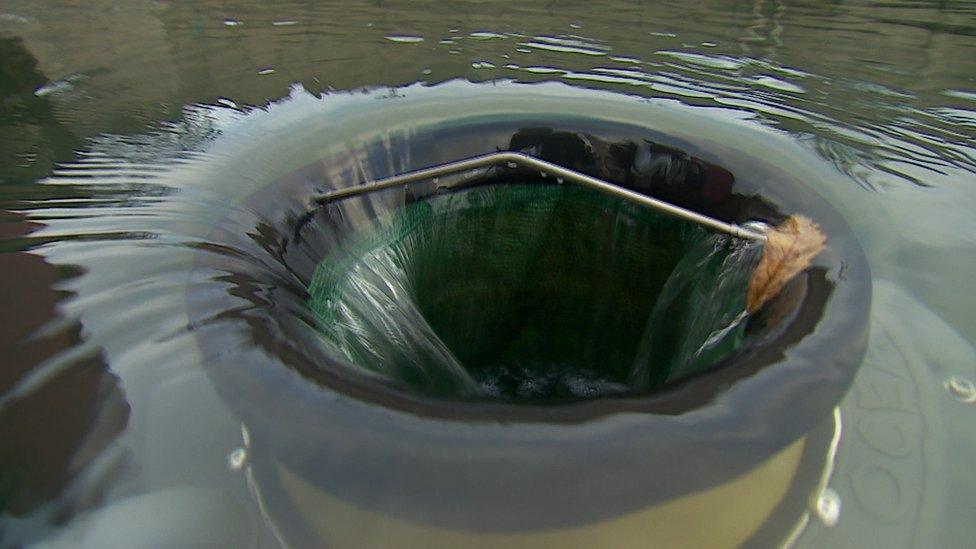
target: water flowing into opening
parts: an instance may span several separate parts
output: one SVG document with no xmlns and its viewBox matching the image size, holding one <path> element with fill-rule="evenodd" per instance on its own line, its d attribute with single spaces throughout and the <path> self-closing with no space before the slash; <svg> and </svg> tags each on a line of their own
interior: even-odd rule
<svg viewBox="0 0 976 549">
<path fill-rule="evenodd" d="M 334 353 L 357 367 L 360 371 L 426 393 L 456 398 L 491 398 L 530 402 L 563 401 L 654 390 L 712 366 L 744 342 L 744 294 L 756 247 L 601 193 L 568 185 L 510 183 L 478 187 L 415 202 L 357 234 L 321 261 L 310 286 L 310 304 Z"/>
</svg>

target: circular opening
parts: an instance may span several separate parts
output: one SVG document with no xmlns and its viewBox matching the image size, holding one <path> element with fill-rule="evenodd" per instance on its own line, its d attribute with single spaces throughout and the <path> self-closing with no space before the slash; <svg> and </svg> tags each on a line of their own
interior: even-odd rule
<svg viewBox="0 0 976 549">
<path fill-rule="evenodd" d="M 227 215 L 215 229 L 222 241 L 251 242 L 262 262 L 242 264 L 235 255 L 201 252 L 195 257 L 199 275 L 188 288 L 187 310 L 196 323 L 211 320 L 216 303 L 226 306 L 218 319 L 223 330 L 195 331 L 217 390 L 246 423 L 252 443 L 249 459 L 266 495 L 281 470 L 294 472 L 309 484 L 357 506 L 414 522 L 475 531 L 549 530 L 622 515 L 647 506 L 710 490 L 750 471 L 795 442 L 827 418 L 849 386 L 865 349 L 871 289 L 866 259 L 846 223 L 807 184 L 771 163 L 712 142 L 707 150 L 635 125 L 580 118 L 546 130 L 551 121 L 499 117 L 455 122 L 393 139 L 383 132 L 361 149 L 340 151 L 281 176 L 247 198 L 244 210 L 259 216 Z M 556 303 L 569 288 L 587 288 L 589 303 L 603 303 L 612 287 L 647 297 L 643 311 L 665 310 L 662 334 L 699 334 L 685 339 L 670 339 L 673 358 L 684 356 L 680 349 L 699 349 L 711 333 L 732 336 L 677 367 L 654 368 L 660 377 L 626 381 L 628 394 L 605 393 L 557 405 L 536 397 L 498 397 L 425 384 L 422 374 L 410 381 L 376 368 L 376 361 L 352 360 L 341 352 L 334 314 L 376 254 L 400 261 L 416 256 L 393 253 L 392 235 L 425 234 L 421 231 L 396 232 L 414 209 L 442 214 L 450 202 L 485 205 L 462 198 L 533 185 L 563 197 L 586 192 L 574 185 L 507 168 L 426 182 L 333 202 L 309 212 L 310 197 L 361 182 L 498 150 L 520 151 L 729 222 L 758 220 L 777 225 L 785 212 L 803 212 L 818 222 L 829 237 L 829 246 L 792 288 L 763 308 L 787 313 L 771 317 L 760 311 L 728 333 L 693 323 L 713 311 L 738 314 L 745 291 L 733 291 L 754 249 L 615 200 L 599 205 L 587 199 L 581 214 L 566 213 L 559 231 L 526 233 L 558 247 L 588 241 L 587 261 L 551 265 L 545 276 L 584 280 L 580 284 L 559 283 Z M 665 226 L 630 242 L 657 255 L 656 245 L 681 242 L 664 284 L 608 282 L 592 274 L 607 265 L 606 252 L 624 248 L 620 227 L 656 220 L 680 226 L 671 233 Z M 429 237 L 424 241 L 431 272 L 448 274 L 422 278 L 423 270 L 402 271 L 400 281 L 434 280 L 441 299 L 451 285 L 467 291 L 481 274 L 455 257 L 443 258 Z M 475 266 L 486 253 L 483 247 L 464 248 L 471 238 L 451 234 L 467 231 L 503 243 L 494 224 L 479 226 L 448 215 L 444 238 Z M 419 299 L 414 317 L 430 323 L 431 309 Z M 581 329 L 570 335 L 603 345 L 602 339 Z M 243 340 L 252 342 L 247 354 L 226 354 Z M 483 511 L 474 516 L 456 501 L 469 501 Z M 523 283 L 545 288 L 539 273 Z M 591 221 L 601 215 L 616 221 L 599 226 Z M 565 478 L 589 479 L 584 490 Z M 285 496 L 268 508 L 289 509 Z M 467 333 L 481 336 L 481 317 Z M 630 352 L 640 356 L 644 332 Z M 504 310 L 485 296 L 492 311 Z M 568 320 L 553 316 L 548 327 Z M 475 365 L 461 365 L 475 377 Z"/>
<path fill-rule="evenodd" d="M 434 195 L 411 203 L 349 237 L 318 264 L 310 284 L 309 303 L 333 352 L 364 372 L 421 393 L 454 398 L 493 399 L 538 403 L 647 392 L 712 366 L 742 345 L 745 329 L 740 323 L 752 249 L 723 235 L 713 235 L 689 223 L 589 188 L 521 179 Z"/>
<path fill-rule="evenodd" d="M 810 360 L 813 356 L 847 353 L 855 360 L 862 341 L 862 331 L 834 328 L 863 317 L 863 273 L 836 298 L 837 275 L 862 264 L 862 255 L 844 222 L 804 184 L 782 171 L 763 171 L 769 166 L 731 155 L 723 165 L 670 143 L 653 141 L 645 128 L 582 122 L 570 131 L 507 118 L 411 135 L 402 152 L 391 156 L 386 140 L 364 149 L 362 158 L 343 153 L 303 167 L 281 177 L 247 199 L 248 208 L 262 213 L 260 224 L 242 227 L 233 216 L 220 231 L 223 238 L 253 239 L 270 258 L 259 267 L 274 269 L 273 283 L 258 283 L 231 258 L 199 256 L 198 267 L 230 273 L 225 280 L 235 286 L 231 299 L 245 299 L 254 306 L 241 310 L 242 336 L 250 338 L 263 353 L 273 353 L 287 369 L 267 369 L 265 356 L 246 368 L 238 364 L 217 374 L 229 378 L 221 391 L 236 401 L 268 398 L 268 394 L 293 389 L 317 403 L 343 393 L 366 406 L 376 405 L 432 419 L 574 423 L 621 412 L 679 416 L 705 407 L 721 395 L 746 407 L 769 401 L 765 394 L 774 385 L 811 383 L 831 398 L 803 400 L 813 407 L 828 406 L 849 380 L 850 360 Z M 344 305 L 353 265 L 368 274 L 361 259 L 390 239 L 389 230 L 408 210 L 481 189 L 534 185 L 561 193 L 585 191 L 571 183 L 563 185 L 536 172 L 499 167 L 357 196 L 309 209 L 309 197 L 354 184 L 493 150 L 516 150 L 725 221 L 742 224 L 754 219 L 777 225 L 786 211 L 810 213 L 830 237 L 830 245 L 814 264 L 758 312 L 741 319 L 746 274 L 751 272 L 757 249 L 687 225 L 681 231 L 680 258 L 660 289 L 640 281 L 651 310 L 630 365 L 600 361 L 577 391 L 503 394 L 482 383 L 477 367 L 458 361 L 451 375 L 392 367 L 373 358 L 386 349 L 372 341 L 366 357 L 348 353 L 342 348 L 349 336 L 368 335 L 369 324 L 337 322 L 336 307 Z M 430 324 L 416 305 L 406 319 L 381 326 L 379 344 L 405 335 L 389 328 Z M 638 217 L 661 215 L 613 198 L 610 211 L 618 204 L 636 209 Z M 603 376 L 604 370 L 630 366 L 628 378 Z M 286 382 L 295 372 L 312 382 L 299 388 Z M 596 237 L 597 250 L 621 245 Z M 278 205 L 284 198 L 300 206 L 283 212 Z M 458 371 L 473 379 L 468 383 L 453 382 Z M 201 341 L 206 348 L 221 354 L 222 345 Z M 758 173 L 741 181 L 733 173 Z M 193 315 L 206 314 L 205 308 L 193 306 Z M 667 240 L 657 234 L 644 244 Z M 606 211 L 589 203 L 586 212 Z M 540 406 L 524 405 L 553 402 L 566 405 Z M 529 388 L 544 375 L 534 373 Z M 829 305 L 842 312 L 827 315 Z M 602 288 L 590 279 L 587 288 Z M 792 202 L 778 204 L 787 195 Z"/>
</svg>

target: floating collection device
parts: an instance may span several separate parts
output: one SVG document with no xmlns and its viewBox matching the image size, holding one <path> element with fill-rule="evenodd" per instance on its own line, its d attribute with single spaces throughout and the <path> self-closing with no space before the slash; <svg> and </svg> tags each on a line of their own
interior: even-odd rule
<svg viewBox="0 0 976 549">
<path fill-rule="evenodd" d="M 239 327 L 244 338 L 268 322 L 284 337 L 262 341 L 250 360 L 221 361 L 227 340 L 199 337 L 216 389 L 248 428 L 248 463 L 268 519 L 293 545 L 359 547 L 365 531 L 406 547 L 473 545 L 514 547 L 643 546 L 650 540 L 686 545 L 773 545 L 788 537 L 816 488 L 838 424 L 833 413 L 864 356 L 871 291 L 866 259 L 846 223 L 797 173 L 734 150 L 708 155 L 634 125 L 580 120 L 570 129 L 503 116 L 453 121 L 391 139 L 385 126 L 353 150 L 342 149 L 265 183 L 243 202 L 282 238 L 257 243 L 281 264 L 282 281 L 261 291 L 216 292 L 230 307 L 254 299 Z M 437 335 L 476 383 L 472 394 L 411 377 L 351 349 L 375 351 L 395 365 L 416 346 L 396 347 L 402 333 Z M 742 339 L 672 369 L 710 328 L 713 314 L 741 317 Z M 651 380 L 632 379 L 646 341 L 676 343 L 660 349 Z M 198 285 L 187 290 L 190 319 L 209 319 L 214 293 Z M 200 272 L 237 272 L 237 259 L 202 251 L 195 259 Z M 244 239 L 262 233 L 231 214 L 214 229 Z M 281 308 L 254 315 L 267 302 L 304 309 L 301 316 L 280 315 Z M 267 349 L 301 350 L 282 353 L 282 367 L 268 368 Z M 692 294 L 662 293 L 673 274 Z M 658 303 L 665 303 L 660 332 L 648 324 Z M 712 285 L 725 287 L 724 300 L 709 298 Z M 767 283 L 750 299 L 752 278 Z M 282 215 L 280 197 L 297 202 Z M 360 336 L 360 348 L 337 345 Z M 709 528 L 687 527 L 707 518 Z M 800 236 L 815 232 L 814 246 Z"/>
</svg>

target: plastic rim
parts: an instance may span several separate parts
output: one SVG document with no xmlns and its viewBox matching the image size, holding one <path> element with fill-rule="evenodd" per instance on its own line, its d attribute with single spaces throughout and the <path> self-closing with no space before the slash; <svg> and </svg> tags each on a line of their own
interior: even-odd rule
<svg viewBox="0 0 976 549">
<path fill-rule="evenodd" d="M 208 368 L 221 395 L 238 411 L 254 437 L 256 447 L 275 455 L 282 465 L 310 484 L 356 506 L 414 522 L 485 531 L 528 531 L 602 520 L 718 486 L 749 471 L 796 441 L 827 415 L 848 388 L 865 349 L 870 298 L 870 276 L 864 256 L 843 219 L 811 189 L 768 160 L 742 156 L 731 149 L 698 150 L 693 144 L 675 142 L 644 127 L 579 119 L 568 121 L 538 120 L 532 128 L 557 128 L 568 134 L 597 136 L 608 142 L 653 143 L 678 149 L 710 166 L 721 157 L 723 170 L 737 176 L 732 196 L 762 195 L 781 212 L 801 212 L 817 221 L 829 236 L 829 249 L 810 272 L 806 299 L 788 328 L 767 345 L 663 393 L 636 399 L 609 399 L 547 408 L 486 404 L 445 403 L 404 394 L 343 373 L 342 363 L 326 369 L 300 352 L 285 357 L 292 369 L 270 368 L 264 360 Z M 510 146 L 528 125 L 502 118 L 429 128 L 402 144 L 376 143 L 374 158 L 327 158 L 275 181 L 247 201 L 255 209 L 274 207 L 268 196 L 304 196 L 353 181 L 327 181 L 323 173 L 355 174 L 354 165 L 369 164 L 377 177 Z M 284 255 L 293 273 L 308 280 L 309 267 Z M 763 210 L 745 208 L 737 213 L 750 219 Z M 194 316 L 193 287 L 186 306 Z M 458 501 L 468 501 L 480 511 L 475 513 Z M 206 257 L 200 266 L 214 267 Z"/>
</svg>

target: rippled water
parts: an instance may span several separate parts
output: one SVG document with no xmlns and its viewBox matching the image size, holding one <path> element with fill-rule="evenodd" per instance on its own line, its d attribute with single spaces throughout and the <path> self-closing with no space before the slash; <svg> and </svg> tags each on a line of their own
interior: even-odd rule
<svg viewBox="0 0 976 549">
<path fill-rule="evenodd" d="M 638 122 L 723 161 L 737 154 L 766 159 L 806 181 L 847 219 L 869 258 L 874 286 L 871 341 L 854 386 L 839 408 L 843 427 L 827 495 L 794 540 L 798 546 L 961 546 L 973 538 L 974 475 L 972 380 L 976 380 L 976 322 L 971 295 L 976 249 L 976 7 L 966 2 L 622 2 L 391 2 L 326 4 L 238 2 L 61 3 L 7 0 L 0 7 L 0 294 L 0 357 L 0 545 L 103 546 L 122 540 L 155 543 L 277 546 L 280 532 L 263 519 L 259 485 L 249 475 L 249 433 L 203 366 L 222 372 L 298 360 L 292 354 L 320 352 L 302 290 L 316 258 L 277 247 L 306 211 L 308 195 L 330 182 L 412 169 L 407 142 L 431 126 L 501 117 L 562 120 L 585 115 L 609 122 Z M 268 182 L 314 174 L 279 193 L 258 193 Z M 360 541 L 380 541 L 364 529 Z"/>
</svg>

